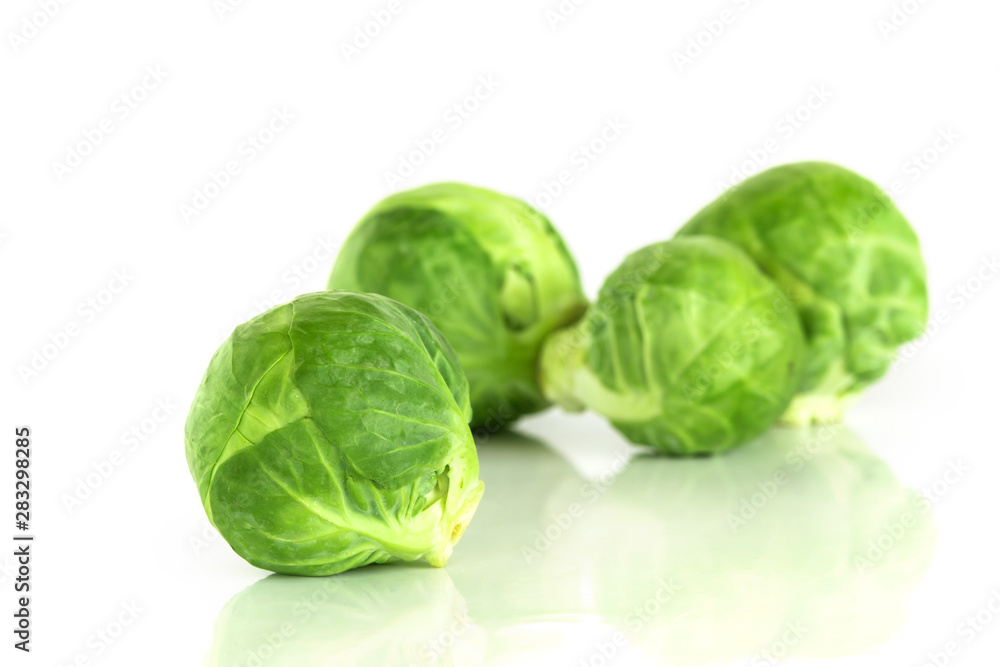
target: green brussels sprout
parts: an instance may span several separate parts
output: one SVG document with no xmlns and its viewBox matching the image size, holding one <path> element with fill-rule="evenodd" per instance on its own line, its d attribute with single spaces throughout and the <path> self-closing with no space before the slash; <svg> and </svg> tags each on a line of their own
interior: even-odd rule
<svg viewBox="0 0 1000 667">
<path fill-rule="evenodd" d="M 375 206 L 357 225 L 343 246 L 330 276 L 328 288 L 379 293 L 424 312 L 440 328 L 455 349 L 469 381 L 473 414 L 472 427 L 496 431 L 524 415 L 542 410 L 549 405 L 536 384 L 537 359 L 542 342 L 549 333 L 576 320 L 587 306 L 574 260 L 549 220 L 524 202 L 489 190 L 453 183 L 431 185 L 392 195 Z"/>
<path fill-rule="evenodd" d="M 627 439 L 676 455 L 723 453 L 767 430 L 787 407 L 798 384 L 804 343 L 802 331 L 790 302 L 745 253 L 729 243 L 709 237 L 690 237 L 652 245 L 631 254 L 604 284 L 597 299 L 580 322 L 555 334 L 544 344 L 539 377 L 547 397 L 570 411 L 588 408 L 605 416 Z"/>
<path fill-rule="evenodd" d="M 186 457 L 209 519 L 238 554 L 257 567 L 288 574 L 327 575 L 373 563 L 423 560 L 442 567 L 475 511 L 483 490 L 474 441 L 467 424 L 470 411 L 467 384 L 457 358 L 443 335 L 422 314 L 382 296 L 341 292 L 306 294 L 240 325 L 214 355 L 193 400 L 185 427 Z"/>
<path fill-rule="evenodd" d="M 699 212 L 677 234 L 721 237 L 742 247 L 794 302 L 806 334 L 807 350 L 799 392 L 781 421 L 795 424 L 839 421 L 846 406 L 858 393 L 887 372 L 900 345 L 919 336 L 926 323 L 928 304 L 925 268 L 916 234 L 888 196 L 870 181 L 840 166 L 815 161 L 778 166 L 746 180 Z"/>
</svg>

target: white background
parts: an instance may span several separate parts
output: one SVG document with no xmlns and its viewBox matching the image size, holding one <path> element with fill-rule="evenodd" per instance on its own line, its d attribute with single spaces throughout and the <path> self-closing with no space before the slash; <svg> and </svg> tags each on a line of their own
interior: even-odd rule
<svg viewBox="0 0 1000 667">
<path fill-rule="evenodd" d="M 12 558 L 1 548 L 3 664 L 67 665 L 197 664 L 209 652 L 214 618 L 229 598 L 262 576 L 211 535 L 184 463 L 182 429 L 187 406 L 210 355 L 236 324 L 274 302 L 323 287 L 337 245 L 365 210 L 389 192 L 386 177 L 439 127 L 445 138 L 402 185 L 461 179 L 543 204 L 576 256 L 589 295 L 630 250 L 670 236 L 746 162 L 768 145 L 767 165 L 810 158 L 839 162 L 884 185 L 904 184 L 897 201 L 920 235 L 928 266 L 932 303 L 943 322 L 849 413 L 848 426 L 908 486 L 920 489 L 938 481 L 956 460 L 970 469 L 934 506 L 939 539 L 929 571 L 906 597 L 912 616 L 878 654 L 832 659 L 835 665 L 920 665 L 958 636 L 956 627 L 1000 589 L 997 398 L 1000 278 L 978 282 L 977 274 L 1000 249 L 996 207 L 1000 55 L 995 34 L 1000 5 L 984 0 L 908 2 L 892 30 L 890 0 L 673 2 L 590 0 L 559 22 L 547 15 L 559 2 L 411 0 L 358 52 L 347 58 L 344 47 L 387 2 L 242 2 L 226 9 L 211 0 L 51 2 L 49 19 L 33 0 L 7 0 L 0 15 L 0 128 L 0 282 L 3 286 L 3 487 L 12 488 L 13 425 L 33 427 L 34 650 L 29 657 L 11 649 Z M 588 476 L 622 440 L 597 419 L 549 413 L 523 425 Z M 1000 650 L 1000 615 L 961 650 L 948 664 L 994 665 Z M 598 664 L 578 632 L 565 631 L 541 664 Z M 139 616 L 100 656 L 89 638 L 135 601 Z M 196 216 L 182 213 L 231 159 L 242 169 Z M 117 449 L 123 457 L 89 497 L 68 509 L 66 498 Z M 276 109 L 295 118 L 250 160 L 245 142 L 268 126 Z M 611 121 L 625 128 L 583 171 L 579 151 Z M 573 181 L 554 199 L 538 198 L 563 169 Z M 5 492 L 0 537 L 11 533 L 12 495 Z M 479 92 L 460 124 L 448 110 Z M 535 618 L 510 625 L 530 645 Z M 103 124 L 113 129 L 92 149 L 82 142 Z M 159 400 L 174 406 L 161 424 L 151 422 Z M 133 449 L 123 438 L 133 427 L 148 431 Z M 68 171 L 60 167 L 74 150 L 87 154 Z M 495 92 L 477 86 L 483 77 L 497 82 Z M 36 352 L 50 356 L 26 374 Z M 384 634 L 399 615 L 387 609 Z M 496 665 L 515 659 L 491 654 Z"/>
</svg>

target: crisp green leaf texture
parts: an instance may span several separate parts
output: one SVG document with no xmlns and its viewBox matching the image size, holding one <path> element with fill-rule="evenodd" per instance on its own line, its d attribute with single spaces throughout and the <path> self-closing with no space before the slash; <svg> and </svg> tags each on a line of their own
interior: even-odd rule
<svg viewBox="0 0 1000 667">
<path fill-rule="evenodd" d="M 326 575 L 377 562 L 424 559 L 442 566 L 475 509 L 482 491 L 474 442 L 467 424 L 470 412 L 467 383 L 458 360 L 445 338 L 424 315 L 385 297 L 344 292 L 324 292 L 301 296 L 238 327 L 213 357 L 193 401 L 185 429 L 187 459 L 209 518 L 237 553 L 258 567 L 289 574 Z"/>
<path fill-rule="evenodd" d="M 491 191 L 455 183 L 442 183 L 396 194 L 380 202 L 359 223 L 342 246 L 327 287 L 383 294 L 425 313 L 444 333 L 455 349 L 470 383 L 473 427 L 496 431 L 523 415 L 544 409 L 548 405 L 536 383 L 537 358 L 543 339 L 552 331 L 577 319 L 586 306 L 576 267 L 564 243 L 547 218 L 523 202 Z"/>
<path fill-rule="evenodd" d="M 887 372 L 900 345 L 918 336 L 925 328 L 928 306 L 925 269 L 917 236 L 890 198 L 870 181 L 840 166 L 817 161 L 778 166 L 743 182 L 697 213 L 677 235 L 711 235 L 739 245 L 772 277 L 795 304 L 806 334 L 808 352 L 797 398 L 784 419 L 791 422 L 837 421 L 849 399 Z"/>
<path fill-rule="evenodd" d="M 804 344 L 802 331 L 791 304 L 745 253 L 729 243 L 709 237 L 692 237 L 651 245 L 632 254 L 604 283 L 598 298 L 579 323 L 552 336 L 544 347 L 540 373 L 543 387 L 550 399 L 570 410 L 590 409 L 607 417 L 627 439 L 676 455 L 708 454 L 726 451 L 767 430 L 786 408 L 799 382 Z"/>
</svg>

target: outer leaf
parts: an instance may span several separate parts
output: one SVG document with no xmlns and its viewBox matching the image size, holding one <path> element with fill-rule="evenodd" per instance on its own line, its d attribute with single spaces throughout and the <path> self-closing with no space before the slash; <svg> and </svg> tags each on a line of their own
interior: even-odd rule
<svg viewBox="0 0 1000 667">
<path fill-rule="evenodd" d="M 475 509 L 482 491 L 475 448 L 468 426 L 468 388 L 455 353 L 425 316 L 385 297 L 338 292 L 305 295 L 241 325 L 215 355 L 194 400 L 186 426 L 186 447 L 189 464 L 209 517 L 235 550 L 253 564 L 279 572 L 316 575 L 329 574 L 375 562 L 425 559 L 436 565 L 443 564 Z"/>
</svg>

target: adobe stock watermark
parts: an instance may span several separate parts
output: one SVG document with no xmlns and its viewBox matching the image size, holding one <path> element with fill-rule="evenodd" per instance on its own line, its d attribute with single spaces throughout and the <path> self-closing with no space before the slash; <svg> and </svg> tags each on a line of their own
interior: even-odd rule
<svg viewBox="0 0 1000 667">
<path fill-rule="evenodd" d="M 60 159 L 53 160 L 51 164 L 53 174 L 59 183 L 78 169 L 135 111 L 149 99 L 150 95 L 166 81 L 168 74 L 160 65 L 150 65 L 145 68 L 141 77 L 136 83 L 114 98 L 110 105 L 108 113 L 98 121 L 82 130 L 80 138 L 67 144 Z"/>
<path fill-rule="evenodd" d="M 994 588 L 989 591 L 990 598 L 981 607 L 968 615 L 956 625 L 953 637 L 946 642 L 939 650 L 928 652 L 926 661 L 922 663 L 920 667 L 949 667 L 961 654 L 964 648 L 971 644 L 990 626 L 1000 617 L 1000 588 Z"/>
<path fill-rule="evenodd" d="M 102 487 L 106 484 L 127 461 L 153 438 L 163 424 L 167 423 L 179 410 L 179 404 L 169 397 L 155 399 L 153 407 L 145 417 L 121 433 L 119 440 L 119 446 L 113 449 L 105 456 L 91 464 L 91 470 L 75 478 L 72 490 L 61 495 L 61 500 L 67 513 L 71 515 L 76 511 Z"/>
<path fill-rule="evenodd" d="M 246 0 L 212 0 L 212 8 L 219 20 L 223 21 L 238 9 L 242 7 L 246 4 Z"/>
<path fill-rule="evenodd" d="M 930 0 L 904 0 L 893 4 L 887 16 L 881 18 L 876 22 L 876 26 L 881 34 L 883 41 L 887 41 L 896 34 L 910 22 Z"/>
<path fill-rule="evenodd" d="M 206 517 L 204 518 L 199 529 L 188 536 L 188 546 L 195 557 L 199 556 L 206 550 L 221 543 L 222 539 L 220 534 Z"/>
<path fill-rule="evenodd" d="M 643 602 L 633 607 L 625 617 L 625 623 L 630 630 L 637 632 L 654 620 L 662 611 L 664 607 L 678 595 L 683 589 L 681 585 L 671 578 L 666 580 L 660 579 L 652 595 Z"/>
<path fill-rule="evenodd" d="M 502 405 L 500 406 L 492 407 L 488 409 L 486 419 L 482 420 L 478 426 L 472 430 L 472 435 L 477 446 L 483 445 L 494 435 L 499 432 L 508 424 L 515 420 L 518 416 L 509 410 L 507 406 Z"/>
<path fill-rule="evenodd" d="M 920 488 L 920 498 L 917 502 L 917 511 L 926 512 L 946 498 L 952 489 L 965 479 L 966 475 L 973 469 L 957 459 L 947 461 L 947 468 L 941 476 Z"/>
<path fill-rule="evenodd" d="M 43 31 L 61 12 L 63 7 L 69 4 L 71 0 L 36 0 L 37 10 L 23 16 L 17 29 L 8 31 L 7 37 L 13 53 L 17 54 Z"/>
<path fill-rule="evenodd" d="M 726 180 L 721 179 L 716 182 L 716 189 L 719 194 L 729 191 L 734 186 L 772 164 L 774 156 L 781 152 L 792 140 L 836 95 L 825 83 L 811 86 L 804 100 L 780 116 L 773 125 L 774 133 L 759 144 L 745 150 L 746 158 L 731 169 Z"/>
<path fill-rule="evenodd" d="M 350 38 L 341 41 L 339 47 L 346 62 L 350 64 L 374 43 L 396 20 L 415 0 L 389 0 L 384 5 L 372 10 L 364 22 L 355 26 Z"/>
<path fill-rule="evenodd" d="M 471 90 L 453 103 L 443 112 L 440 123 L 413 141 L 413 149 L 408 149 L 397 156 L 395 169 L 384 171 L 384 182 L 390 191 L 396 191 L 410 178 L 458 131 L 481 109 L 484 104 L 494 96 L 502 84 L 493 74 L 481 75 Z"/>
<path fill-rule="evenodd" d="M 109 279 L 104 286 L 78 303 L 71 318 L 64 324 L 47 334 L 46 341 L 28 353 L 28 359 L 15 368 L 24 386 L 26 387 L 62 355 L 76 339 L 106 311 L 134 281 L 134 277 L 127 268 L 113 270 Z"/>
<path fill-rule="evenodd" d="M 96 664 L 95 660 L 105 655 L 138 620 L 145 613 L 145 609 L 136 600 L 122 602 L 107 622 L 86 637 L 84 649 L 77 652 L 71 660 L 59 663 L 59 667 L 90 667 Z"/>
<path fill-rule="evenodd" d="M 273 108 L 271 115 L 260 128 L 246 136 L 237 147 L 235 155 L 225 161 L 219 169 L 209 171 L 202 183 L 194 188 L 192 199 L 178 204 L 178 210 L 183 222 L 188 224 L 207 210 L 233 183 L 244 171 L 247 166 L 252 163 L 265 151 L 290 127 L 296 116 L 287 106 Z"/>
<path fill-rule="evenodd" d="M 926 146 L 911 155 L 903 162 L 901 169 L 904 176 L 909 178 L 910 183 L 916 183 L 947 153 L 957 144 L 961 136 L 953 125 L 949 124 L 936 129 L 934 137 Z M 904 192 L 895 192 L 896 188 L 890 188 L 898 195 L 904 194 Z"/>
<path fill-rule="evenodd" d="M 793 304 L 785 294 L 779 291 L 775 295 L 767 309 L 761 314 L 744 321 L 739 330 L 739 337 L 732 341 L 727 348 L 714 351 L 708 359 L 707 365 L 699 364 L 700 369 L 696 376 L 684 384 L 682 391 L 689 401 L 695 402 L 709 392 L 720 377 L 732 377 L 726 374 L 748 354 L 754 351 L 754 345 L 759 339 L 774 327 L 775 323 L 786 314 L 795 310 Z"/>
<path fill-rule="evenodd" d="M 929 314 L 925 330 L 919 337 L 904 344 L 898 350 L 889 372 L 894 372 L 914 359 L 952 320 L 975 300 L 992 284 L 994 278 L 1000 274 L 1000 260 L 994 252 L 989 256 L 983 256 L 977 268 L 958 284 L 946 293 L 945 300 L 948 305 L 943 308 L 938 308 Z"/>
<path fill-rule="evenodd" d="M 295 637 L 295 628 L 290 620 L 284 620 L 268 633 L 261 633 L 259 642 L 255 647 L 246 649 L 242 661 L 235 663 L 229 663 L 234 667 L 264 667 L 281 649 L 287 643 Z M 313 614 L 308 612 L 306 619 Z"/>
<path fill-rule="evenodd" d="M 606 667 L 617 664 L 623 651 L 629 647 L 628 639 L 622 631 L 616 630 L 604 640 L 595 641 L 588 648 L 588 655 L 582 658 L 578 658 L 575 664 L 578 667 Z"/>
<path fill-rule="evenodd" d="M 620 310 L 620 299 L 605 299 L 595 303 L 588 312 L 588 316 L 568 330 L 568 335 L 559 337 L 553 347 L 558 359 L 570 356 L 573 352 L 588 347 L 594 331 L 606 326 L 609 318 Z M 614 288 L 614 293 L 627 295 L 637 287 L 645 284 L 649 277 L 671 258 L 672 252 L 663 245 L 654 245 L 646 263 L 626 275 L 621 276 Z"/>
<path fill-rule="evenodd" d="M 932 139 L 922 148 L 917 150 L 905 159 L 900 166 L 900 173 L 886 183 L 881 192 L 856 210 L 854 219 L 848 226 L 848 238 L 850 243 L 855 244 L 860 243 L 875 221 L 897 202 L 910 192 L 910 186 L 919 182 L 958 142 L 961 136 L 952 124 L 937 127 Z"/>
<path fill-rule="evenodd" d="M 784 626 L 783 632 L 763 650 L 752 657 L 749 663 L 751 667 L 772 667 L 788 657 L 793 647 L 797 645 L 809 631 L 800 621 L 787 621 Z"/>
<path fill-rule="evenodd" d="M 304 284 L 318 272 L 327 272 L 336 256 L 340 243 L 333 240 L 332 234 L 317 236 L 311 250 L 281 273 L 280 284 L 269 291 L 263 297 L 253 300 L 253 309 L 234 324 L 240 324 L 274 307 L 285 303 L 300 293 Z"/>
<path fill-rule="evenodd" d="M 574 185 L 579 177 L 586 172 L 620 140 L 630 126 L 618 115 L 604 119 L 600 129 L 590 138 L 581 143 L 570 153 L 567 163 L 548 179 L 543 179 L 538 192 L 529 199 L 538 210 L 547 211 L 569 189 Z"/>
<path fill-rule="evenodd" d="M 475 627 L 475 623 L 464 607 L 452 613 L 451 621 L 432 638 L 421 641 L 419 652 L 424 664 L 431 665 L 441 663 L 446 664 L 442 659 L 446 658 L 448 653 L 452 648 L 471 628 Z"/>
<path fill-rule="evenodd" d="M 231 667 L 265 667 L 284 645 L 295 638 L 298 627 L 305 626 L 315 614 L 321 610 L 339 591 L 343 584 L 336 578 L 327 578 L 312 590 L 310 594 L 299 599 L 291 606 L 291 619 L 274 618 L 276 624 L 270 632 L 261 633 L 259 643 L 254 647 L 245 651 L 243 659 Z M 373 603 L 382 603 L 385 598 L 379 591 L 371 590 L 366 593 Z"/>
<path fill-rule="evenodd" d="M 544 11 L 544 17 L 551 31 L 555 32 L 559 28 L 575 16 L 577 11 L 589 2 L 589 0 L 559 0 Z"/>
<path fill-rule="evenodd" d="M 684 46 L 674 50 L 671 55 L 677 71 L 682 74 L 707 52 L 739 19 L 755 3 L 750 0 L 731 0 L 728 4 L 711 17 L 702 21 L 701 26 L 687 37 Z"/>
<path fill-rule="evenodd" d="M 666 606 L 680 594 L 682 588 L 673 578 L 661 579 L 656 582 L 656 587 L 647 599 L 633 607 L 625 616 L 625 623 L 631 632 L 637 633 L 654 621 L 662 612 Z M 577 661 L 578 667 L 607 667 L 618 663 L 622 652 L 629 644 L 627 637 L 621 630 L 616 630 L 605 640 L 596 642 L 592 645 L 588 656 Z"/>
<path fill-rule="evenodd" d="M 945 471 L 940 477 L 921 487 L 912 509 L 904 511 L 892 520 L 882 524 L 880 532 L 869 541 L 864 552 L 855 555 L 853 562 L 856 572 L 863 573 L 879 564 L 914 528 L 920 525 L 920 518 L 929 513 L 947 497 L 953 488 L 963 481 L 972 469 L 960 460 L 949 460 Z"/>
<path fill-rule="evenodd" d="M 629 457 L 623 453 L 619 453 L 612 462 L 608 469 L 594 480 L 589 480 L 581 484 L 579 491 L 580 499 L 569 503 L 563 511 L 550 515 L 548 524 L 534 531 L 534 541 L 529 545 L 522 545 L 521 553 L 526 563 L 530 565 L 533 561 L 539 558 L 567 533 L 585 513 L 587 508 L 597 502 L 609 489 L 629 464 Z"/>
<path fill-rule="evenodd" d="M 736 507 L 727 514 L 727 522 L 733 532 L 737 532 L 756 518 L 780 492 L 785 487 L 790 483 L 796 474 L 802 470 L 814 459 L 825 451 L 843 427 L 838 424 L 817 426 L 811 430 L 807 439 L 785 455 L 783 467 L 776 468 L 768 478 L 758 482 L 754 491 L 738 500 Z"/>
</svg>

